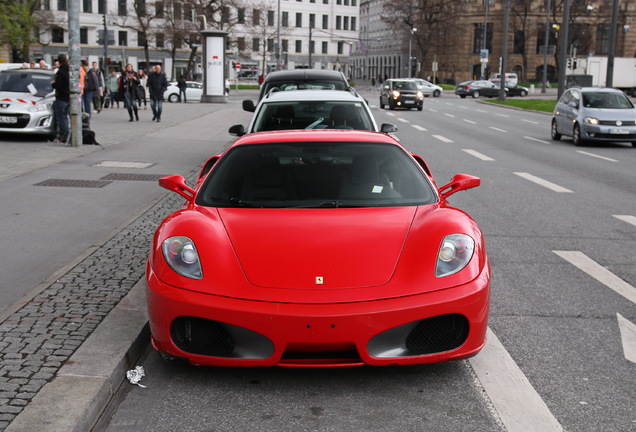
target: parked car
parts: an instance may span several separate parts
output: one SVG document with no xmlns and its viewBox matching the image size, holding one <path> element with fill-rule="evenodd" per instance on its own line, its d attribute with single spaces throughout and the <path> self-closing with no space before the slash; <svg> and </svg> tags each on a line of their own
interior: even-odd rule
<svg viewBox="0 0 636 432">
<path fill-rule="evenodd" d="M 203 84 L 199 82 L 191 81 L 186 81 L 186 99 L 190 101 L 200 101 L 203 94 Z M 172 103 L 175 103 L 179 101 L 179 88 L 177 82 L 169 82 L 167 90 L 164 93 L 164 99 Z"/>
<path fill-rule="evenodd" d="M 54 91 L 52 84 L 54 77 L 54 71 L 42 69 L 7 69 L 0 72 L 0 132 L 50 135 L 54 133 L 53 128 L 53 116 L 52 105 L 54 101 Z"/>
<path fill-rule="evenodd" d="M 584 88 L 572 88 L 565 91 L 555 106 L 551 126 L 551 136 L 553 140 L 560 140 L 562 136 L 571 136 L 575 145 L 580 146 L 590 141 L 629 142 L 636 147 L 636 109 L 630 99 L 620 90 L 609 88 L 582 87 Z"/>
<path fill-rule="evenodd" d="M 489 97 L 499 97 L 500 86 L 495 84 L 490 81 L 482 80 L 474 80 L 472 81 L 466 81 L 459 84 L 455 90 L 455 94 L 459 95 L 462 99 L 468 96 L 475 98 L 482 96 Z M 504 90 L 507 94 L 507 89 Z"/>
<path fill-rule="evenodd" d="M 186 201 L 183 207 L 167 217 L 156 229 L 146 268 L 148 314 L 153 347 L 168 359 L 182 358 L 196 365 L 256 367 L 275 366 L 298 367 L 389 366 L 452 361 L 474 356 L 484 347 L 489 313 L 490 267 L 482 231 L 470 216 L 448 204 L 451 194 L 479 186 L 480 178 L 457 173 L 448 184 L 438 188 L 425 161 L 385 134 L 361 131 L 305 130 L 247 134 L 223 152 L 211 158 L 204 166 L 194 187 L 188 186 L 181 175 L 162 177 L 158 184 L 181 195 Z"/>
<path fill-rule="evenodd" d="M 276 130 L 303 129 L 349 129 L 373 131 L 379 131 L 387 133 L 397 131 L 397 126 L 387 123 L 378 128 L 370 109 L 364 99 L 354 92 L 350 92 L 331 90 L 300 90 L 292 91 L 271 93 L 261 100 L 247 128 L 242 125 L 234 125 L 229 130 L 230 134 L 240 136 L 249 133 Z"/>
<path fill-rule="evenodd" d="M 526 87 L 518 85 L 514 85 L 511 83 L 506 82 L 506 86 L 507 92 L 507 96 L 519 96 L 524 97 L 528 95 L 529 91 L 530 90 Z"/>
<path fill-rule="evenodd" d="M 518 77 L 516 73 L 506 73 L 505 76 L 505 82 L 513 85 L 517 85 L 518 83 Z M 501 73 L 495 73 L 490 77 L 490 81 L 498 85 L 501 81 Z"/>
<path fill-rule="evenodd" d="M 423 108 L 423 101 L 424 95 L 415 82 L 411 79 L 389 79 L 385 81 L 379 97 L 380 108 L 383 109 L 386 105 L 391 110 L 398 108 L 407 108 L 405 109 L 417 108 L 420 112 Z"/>
<path fill-rule="evenodd" d="M 418 85 L 419 89 L 426 97 L 430 96 L 437 97 L 441 96 L 443 89 L 442 87 L 423 79 L 415 78 L 412 80 Z"/>
</svg>

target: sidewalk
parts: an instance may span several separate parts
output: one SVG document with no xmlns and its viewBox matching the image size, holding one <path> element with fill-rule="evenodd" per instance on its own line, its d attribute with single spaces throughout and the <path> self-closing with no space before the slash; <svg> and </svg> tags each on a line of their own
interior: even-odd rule
<svg viewBox="0 0 636 432">
<path fill-rule="evenodd" d="M 46 285 L 34 290 L 34 297 L 0 314 L 0 431 L 89 431 L 121 384 L 125 382 L 125 372 L 134 368 L 136 360 L 149 343 L 143 278 L 148 245 L 156 227 L 163 218 L 181 205 L 182 199 L 178 195 L 165 191 L 139 214 L 131 216 L 130 222 L 109 238 L 89 249 L 79 258 L 56 273 Z M 210 130 L 209 151 L 232 139 L 227 133 L 227 119 L 213 115 L 215 111 L 226 109 L 238 111 L 242 98 L 255 98 L 256 92 L 241 91 L 230 95 L 230 104 L 164 104 L 164 114 L 161 123 L 152 122 L 151 108 L 139 112 L 140 122 L 128 122 L 128 113 L 123 109 L 109 109 L 92 115 L 91 127 L 102 146 L 88 145 L 76 149 L 32 140 L 18 142 L 0 141 L 0 181 L 23 175 L 115 146 L 148 139 L 146 135 L 160 133 L 160 139 L 182 143 L 195 133 L 206 135 Z M 200 167 L 192 165 L 189 184 Z M 200 125 L 199 130 L 193 130 L 194 125 Z"/>
</svg>

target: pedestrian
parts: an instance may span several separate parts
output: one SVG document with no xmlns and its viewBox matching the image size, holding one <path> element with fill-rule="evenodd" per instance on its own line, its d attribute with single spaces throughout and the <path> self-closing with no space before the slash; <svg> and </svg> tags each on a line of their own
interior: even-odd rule
<svg viewBox="0 0 636 432">
<path fill-rule="evenodd" d="M 117 108 L 120 108 L 119 103 L 120 102 L 118 92 L 118 82 L 119 78 L 117 75 L 116 71 L 112 70 L 110 75 L 107 81 L 107 89 L 109 94 L 110 100 L 110 107 L 112 110 L 116 101 L 117 104 Z"/>
<path fill-rule="evenodd" d="M 137 74 L 133 69 L 132 64 L 127 64 L 125 70 L 120 78 L 118 92 L 123 96 L 124 104 L 129 114 L 129 122 L 133 122 L 133 111 L 137 121 L 139 121 L 137 101 L 136 93 L 136 89 L 139 84 L 139 79 Z"/>
<path fill-rule="evenodd" d="M 93 108 L 100 114 L 102 108 L 103 102 L 103 98 L 105 91 L 105 82 L 104 77 L 100 68 L 99 67 L 98 63 L 94 61 L 92 64 L 92 70 L 98 78 L 98 89 L 94 93 L 92 99 Z"/>
<path fill-rule="evenodd" d="M 372 77 L 371 82 L 372 90 L 376 90 L 376 82 L 375 77 Z"/>
<path fill-rule="evenodd" d="M 45 61 L 40 59 L 39 64 L 40 69 L 48 69 L 48 68 Z"/>
<path fill-rule="evenodd" d="M 99 91 L 99 78 L 94 69 L 88 67 L 88 63 L 86 60 L 82 60 L 82 64 L 81 68 L 85 71 L 84 81 L 83 104 L 84 111 L 88 114 L 90 120 L 91 114 L 91 107 L 93 96 L 95 93 Z"/>
<path fill-rule="evenodd" d="M 153 121 L 161 122 L 163 96 L 168 86 L 167 78 L 161 70 L 161 65 L 156 65 L 153 72 L 148 77 L 148 86 L 151 102 L 151 106 L 153 113 Z"/>
<path fill-rule="evenodd" d="M 147 76 L 143 69 L 139 69 L 138 74 L 139 78 L 140 86 L 137 87 L 137 99 L 139 108 L 141 108 L 141 103 L 143 100 L 144 110 L 148 109 L 147 108 Z"/>
<path fill-rule="evenodd" d="M 55 90 L 55 100 L 53 104 L 54 117 L 57 125 L 56 136 L 54 142 L 61 143 L 67 143 L 69 136 L 69 124 L 70 102 L 70 80 L 69 67 L 66 55 L 62 54 L 58 55 L 59 68 L 55 75 L 55 78 L 52 84 Z"/>
<path fill-rule="evenodd" d="M 179 90 L 179 104 L 181 101 L 183 95 L 183 102 L 187 104 L 186 92 L 187 84 L 185 79 L 183 75 L 181 75 L 177 83 Z"/>
</svg>

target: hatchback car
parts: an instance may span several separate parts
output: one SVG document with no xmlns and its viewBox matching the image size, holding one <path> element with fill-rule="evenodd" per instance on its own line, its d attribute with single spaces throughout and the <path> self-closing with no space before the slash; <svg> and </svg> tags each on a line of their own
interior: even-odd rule
<svg viewBox="0 0 636 432">
<path fill-rule="evenodd" d="M 572 88 L 565 91 L 555 106 L 551 127 L 551 136 L 553 140 L 559 140 L 563 135 L 572 137 L 575 145 L 580 146 L 589 141 L 624 142 L 629 142 L 636 147 L 636 109 L 630 99 L 621 91 L 616 89 L 584 87 L 585 88 Z"/>
<path fill-rule="evenodd" d="M 337 367 L 370 365 L 383 366 L 442 362 L 475 356 L 485 344 L 489 311 L 490 266 L 482 230 L 468 214 L 449 205 L 451 194 L 479 186 L 480 178 L 457 173 L 448 183 L 438 188 L 425 161 L 384 133 L 357 131 L 308 130 L 255 133 L 240 138 L 222 154 L 213 156 L 204 166 L 194 187 L 188 186 L 181 175 L 162 177 L 160 185 L 185 197 L 185 205 L 165 219 L 156 230 L 146 267 L 148 313 L 153 347 L 169 359 L 181 358 L 198 365 L 232 366 Z"/>
<path fill-rule="evenodd" d="M 0 132 L 49 135 L 53 133 L 53 118 L 52 105 L 54 101 L 54 91 L 52 84 L 54 77 L 54 71 L 39 69 L 8 69 L 0 72 Z"/>
<path fill-rule="evenodd" d="M 398 131 L 394 124 L 384 123 L 379 129 L 365 100 L 354 92 L 327 90 L 298 90 L 300 91 L 278 92 L 269 94 L 260 102 L 246 130 L 242 125 L 234 125 L 229 130 L 230 134 L 240 136 L 250 133 L 277 130 L 304 129 L 350 129 L 372 131 L 379 131 L 387 133 Z"/>
<path fill-rule="evenodd" d="M 423 108 L 423 93 L 412 79 L 387 79 L 384 83 L 379 99 L 380 107 L 382 110 L 386 105 L 391 110 L 398 108 L 407 108 L 405 109 L 417 108 L 420 112 Z"/>
<path fill-rule="evenodd" d="M 418 86 L 420 91 L 427 97 L 429 96 L 438 97 L 443 93 L 443 88 L 424 79 L 414 78 L 413 80 Z"/>
<path fill-rule="evenodd" d="M 473 98 L 477 98 L 481 96 L 490 97 L 499 97 L 500 86 L 495 84 L 490 81 L 482 80 L 474 80 L 472 81 L 466 81 L 459 84 L 455 90 L 455 94 L 463 98 L 470 96 Z M 509 91 L 505 88 L 505 94 Z"/>
</svg>

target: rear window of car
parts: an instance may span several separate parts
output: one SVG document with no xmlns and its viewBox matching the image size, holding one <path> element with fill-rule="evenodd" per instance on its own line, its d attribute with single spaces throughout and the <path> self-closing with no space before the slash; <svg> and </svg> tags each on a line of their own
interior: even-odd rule
<svg viewBox="0 0 636 432">
<path fill-rule="evenodd" d="M 277 91 L 312 90 L 345 90 L 348 84 L 340 80 L 325 80 L 327 79 L 316 80 L 296 79 L 298 80 L 274 81 L 264 82 L 263 94 L 266 94 L 273 90 Z"/>
<path fill-rule="evenodd" d="M 291 142 L 237 146 L 228 152 L 217 164 L 206 180 L 197 196 L 196 204 L 210 207 L 277 208 L 317 208 L 411 206 L 436 203 L 437 198 L 430 183 L 413 160 L 399 146 L 356 142 Z"/>
<path fill-rule="evenodd" d="M 0 91 L 24 93 L 30 93 L 29 87 L 30 83 L 34 86 L 37 92 L 47 94 L 53 91 L 52 84 L 54 77 L 52 74 L 27 72 L 0 72 Z"/>
</svg>

